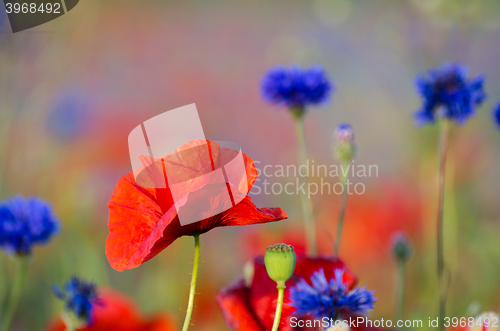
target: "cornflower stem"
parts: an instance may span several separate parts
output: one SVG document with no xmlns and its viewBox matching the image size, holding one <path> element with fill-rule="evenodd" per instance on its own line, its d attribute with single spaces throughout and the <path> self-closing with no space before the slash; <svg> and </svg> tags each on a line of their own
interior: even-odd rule
<svg viewBox="0 0 500 331">
<path fill-rule="evenodd" d="M 307 196 L 305 192 L 300 193 L 302 212 L 304 220 L 308 256 L 315 256 L 317 251 L 316 236 L 312 202 Z M 299 152 L 299 164 L 302 165 L 308 166 L 307 161 L 307 152 L 303 121 L 305 110 L 301 108 L 290 108 L 295 120 Z M 307 175 L 303 179 L 307 188 L 309 181 Z"/>
<path fill-rule="evenodd" d="M 343 191 L 340 200 L 339 213 L 337 225 L 337 229 L 335 245 L 335 256 L 337 257 L 339 256 L 341 240 L 344 222 L 347 206 L 348 195 L 347 188 L 348 172 L 349 162 L 343 162 L 341 172 L 341 180 Z"/>
<path fill-rule="evenodd" d="M 405 276 L 405 262 L 401 261 L 397 261 L 396 282 L 396 321 L 402 320 L 403 316 L 404 304 L 404 298 Z"/>
<path fill-rule="evenodd" d="M 28 256 L 21 256 L 19 255 L 15 257 L 16 267 L 14 278 L 14 282 L 10 293 L 2 319 L 0 327 L 0 331 L 9 331 L 13 317 L 18 303 L 21 295 L 27 271 L 27 267 L 29 263 L 30 257 Z"/>
<path fill-rule="evenodd" d="M 191 280 L 189 297 L 188 301 L 188 305 L 182 331 L 187 331 L 189 327 L 192 314 L 193 310 L 194 302 L 195 291 L 197 278 L 199 264 L 200 250 L 200 246 L 199 235 L 194 235 L 195 243 L 195 249 L 194 260 L 193 271 Z"/>
<path fill-rule="evenodd" d="M 439 329 L 444 331 L 444 319 L 446 315 L 447 284 L 445 284 L 444 271 L 445 262 L 444 261 L 444 240 L 443 231 L 445 188 L 446 165 L 448 144 L 449 128 L 450 124 L 446 119 L 442 119 L 440 125 L 439 165 L 438 194 L 437 228 L 437 268 L 439 287 Z"/>
<path fill-rule="evenodd" d="M 277 288 L 278 290 L 278 295 L 276 311 L 274 320 L 272 328 L 272 331 L 277 331 L 279 327 L 281 316 L 284 298 L 284 289 L 286 288 L 284 284 L 278 284 Z"/>
</svg>

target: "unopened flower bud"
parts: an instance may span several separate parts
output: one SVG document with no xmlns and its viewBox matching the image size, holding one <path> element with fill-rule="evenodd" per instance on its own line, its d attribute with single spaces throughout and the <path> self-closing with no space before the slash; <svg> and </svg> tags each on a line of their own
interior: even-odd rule
<svg viewBox="0 0 500 331">
<path fill-rule="evenodd" d="M 341 124 L 336 128 L 335 135 L 336 140 L 340 142 L 353 142 L 354 140 L 354 131 L 351 125 L 346 123 L 342 124 Z"/>
<path fill-rule="evenodd" d="M 335 157 L 339 160 L 343 162 L 350 162 L 356 158 L 357 154 L 357 146 L 355 142 L 355 137 L 353 127 L 349 124 L 341 124 L 336 128 L 334 136 L 335 139 L 334 150 Z"/>
<path fill-rule="evenodd" d="M 396 258 L 399 262 L 405 263 L 409 261 L 413 254 L 413 248 L 410 240 L 405 233 L 400 232 L 395 235 L 393 241 L 393 253 Z"/>
<path fill-rule="evenodd" d="M 267 247 L 264 259 L 265 264 L 267 272 L 270 278 L 277 283 L 278 287 L 284 287 L 285 282 L 291 278 L 293 274 L 295 267 L 296 257 L 294 249 L 291 245 L 283 244 L 276 244 L 271 246 Z"/>
</svg>

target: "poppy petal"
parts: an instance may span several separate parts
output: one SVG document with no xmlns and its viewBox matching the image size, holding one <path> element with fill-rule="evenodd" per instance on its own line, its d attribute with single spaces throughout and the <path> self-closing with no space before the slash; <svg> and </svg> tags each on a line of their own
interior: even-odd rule
<svg viewBox="0 0 500 331">
<path fill-rule="evenodd" d="M 286 212 L 279 208 L 257 208 L 246 194 L 251 188 L 257 177 L 257 171 L 252 159 L 240 152 L 221 146 L 215 142 L 196 140 L 185 145 L 172 154 L 150 162 L 155 163 L 153 167 L 145 165 L 145 169 L 151 172 L 155 169 L 167 169 L 169 179 L 163 183 L 174 185 L 178 200 L 173 201 L 171 188 L 167 185 L 162 188 L 145 188 L 137 183 L 132 172 L 119 180 L 108 205 L 110 211 L 108 224 L 109 232 L 106 245 L 106 252 L 110 265 L 118 271 L 134 268 L 152 258 L 168 246 L 180 236 L 204 233 L 215 227 L 243 225 L 272 222 L 287 218 Z M 223 164 L 226 170 L 224 177 L 231 178 L 231 182 L 217 183 L 211 176 L 204 176 L 208 169 L 219 169 Z M 184 212 L 195 214 L 191 219 L 202 219 L 202 220 L 182 226 L 178 218 Z M 160 177 L 156 174 L 150 178 Z M 236 156 L 241 156 L 236 162 Z M 238 166 L 235 162 L 243 163 Z"/>
<path fill-rule="evenodd" d="M 164 229 L 163 236 L 154 243 L 154 246 L 149 247 L 142 252 L 145 253 L 149 250 L 150 254 L 139 260 L 143 263 L 151 259 L 172 243 L 176 239 L 181 236 L 189 236 L 204 233 L 216 227 L 229 226 L 236 226 L 249 225 L 263 223 L 273 222 L 288 218 L 287 214 L 280 208 L 257 208 L 251 201 L 250 196 L 246 196 L 243 200 L 234 207 L 218 215 L 205 219 L 201 221 L 183 226 L 181 226 L 177 217 Z M 195 199 L 190 201 L 197 201 Z"/>
<path fill-rule="evenodd" d="M 216 299 L 222 311 L 226 323 L 235 331 L 264 331 L 264 330 L 254 315 L 249 305 L 248 289 L 245 285 L 244 279 L 239 279 L 221 290 L 217 295 Z"/>
<path fill-rule="evenodd" d="M 164 216 L 160 205 L 157 203 L 155 190 L 141 187 L 135 182 L 132 172 L 120 179 L 115 189 L 108 205 L 109 209 L 109 218 L 108 225 L 109 233 L 106 244 L 106 255 L 111 266 L 117 270 L 121 271 L 141 264 L 136 255 L 145 241 L 155 241 L 155 239 L 161 237 L 163 230 L 173 219 L 172 214 L 167 212 Z"/>
</svg>

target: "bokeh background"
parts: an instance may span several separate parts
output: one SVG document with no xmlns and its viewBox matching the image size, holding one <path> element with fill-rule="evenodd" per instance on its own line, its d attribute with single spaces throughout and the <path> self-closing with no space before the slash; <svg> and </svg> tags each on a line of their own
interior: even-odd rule
<svg viewBox="0 0 500 331">
<path fill-rule="evenodd" d="M 452 131 L 445 217 L 446 258 L 453 275 L 448 303 L 450 316 L 469 316 L 481 311 L 499 309 L 500 303 L 500 190 L 500 133 L 491 120 L 491 107 L 500 97 L 500 2 L 487 0 L 468 1 L 434 0 L 394 1 L 313 0 L 239 1 L 139 1 L 83 0 L 65 16 L 33 29 L 12 35 L 0 4 L 0 199 L 16 195 L 37 195 L 51 202 L 62 222 L 62 231 L 50 245 L 36 249 L 14 325 L 14 330 L 41 330 L 63 307 L 50 290 L 53 283 L 61 284 L 74 274 L 94 281 L 104 287 L 112 287 L 132 297 L 144 313 L 167 312 L 181 325 L 187 301 L 193 251 L 193 238 L 183 237 L 157 257 L 139 268 L 121 273 L 110 268 L 103 251 L 107 234 L 107 203 L 118 178 L 131 171 L 127 143 L 128 133 L 139 123 L 165 111 L 195 102 L 208 139 L 236 141 L 248 155 L 264 164 L 297 164 L 294 124 L 286 110 L 269 106 L 260 99 L 259 84 L 264 71 L 275 64 L 323 65 L 337 88 L 330 104 L 310 111 L 304 121 L 310 158 L 318 163 L 335 164 L 330 148 L 335 125 L 346 122 L 353 124 L 361 151 L 356 164 L 378 165 L 380 176 L 364 179 L 366 194 L 350 197 L 342 250 L 343 259 L 359 276 L 361 284 L 375 290 L 378 301 L 371 318 L 394 318 L 394 289 L 395 263 L 390 253 L 391 235 L 404 229 L 415 243 L 415 255 L 407 270 L 408 279 L 405 317 L 426 319 L 437 314 L 437 287 L 435 247 L 436 178 L 436 127 L 415 128 L 412 116 L 420 101 L 414 87 L 414 76 L 446 61 L 458 61 L 469 66 L 471 74 L 485 73 L 488 100 L 469 123 Z M 302 242 L 302 223 L 299 196 L 253 194 L 257 206 L 280 206 L 291 218 L 278 223 L 249 227 L 216 229 L 202 236 L 201 268 L 193 321 L 195 330 L 227 330 L 215 301 L 215 292 L 241 274 L 246 261 L 269 245 L 280 241 Z M 333 194 L 313 196 L 322 254 L 332 254 L 329 238 L 334 235 L 339 197 Z M 3 252 L 0 256 L 0 297 L 3 303 L 12 278 L 13 264 Z"/>
</svg>

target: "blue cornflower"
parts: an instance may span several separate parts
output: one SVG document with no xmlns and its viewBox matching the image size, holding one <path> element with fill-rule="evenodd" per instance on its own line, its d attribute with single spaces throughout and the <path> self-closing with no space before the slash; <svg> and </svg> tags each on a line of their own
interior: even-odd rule
<svg viewBox="0 0 500 331">
<path fill-rule="evenodd" d="M 339 317 L 340 311 L 348 315 L 366 314 L 368 310 L 373 309 L 376 299 L 373 295 L 373 291 L 367 291 L 365 287 L 349 290 L 347 286 L 343 281 L 344 270 L 334 270 L 334 277 L 327 281 L 323 268 L 311 275 L 310 284 L 304 279 L 300 279 L 290 291 L 290 305 L 296 309 L 294 314 L 300 317 L 306 315 L 316 319 L 327 318 L 335 318 Z"/>
<path fill-rule="evenodd" d="M 303 109 L 307 106 L 321 104 L 329 100 L 331 92 L 335 89 L 327 77 L 325 70 L 319 66 L 315 66 L 308 68 L 303 68 L 296 66 L 291 67 L 275 66 L 268 71 L 264 76 L 261 83 L 262 95 L 265 100 L 273 104 L 280 105 L 284 105 L 290 108 L 296 108 Z"/>
<path fill-rule="evenodd" d="M 422 108 L 415 113 L 416 122 L 420 125 L 430 123 L 434 123 L 436 119 L 442 118 L 446 118 L 460 124 L 466 123 L 467 119 L 475 114 L 475 108 L 481 104 L 486 98 L 486 94 L 483 89 L 484 80 L 484 76 L 480 75 L 470 79 L 467 78 L 468 68 L 455 63 L 447 63 L 437 68 L 431 69 L 426 76 L 417 76 L 416 83 L 418 91 L 424 99 Z"/>
<path fill-rule="evenodd" d="M 62 290 L 56 286 L 52 287 L 56 296 L 65 301 L 65 312 L 70 314 L 75 317 L 78 321 L 90 324 L 92 320 L 92 312 L 94 305 L 99 303 L 97 289 L 96 285 L 91 282 L 87 282 L 74 276 L 65 284 Z"/>
<path fill-rule="evenodd" d="M 22 255 L 26 255 L 30 254 L 34 245 L 47 243 L 59 230 L 59 222 L 50 205 L 42 199 L 35 197 L 31 197 L 25 198 L 21 196 L 17 196 L 0 202 L 0 248 L 5 250 L 8 253 L 14 253 Z"/>
<path fill-rule="evenodd" d="M 496 106 L 493 111 L 493 115 L 495 122 L 498 126 L 500 129 L 500 101 Z"/>
</svg>

